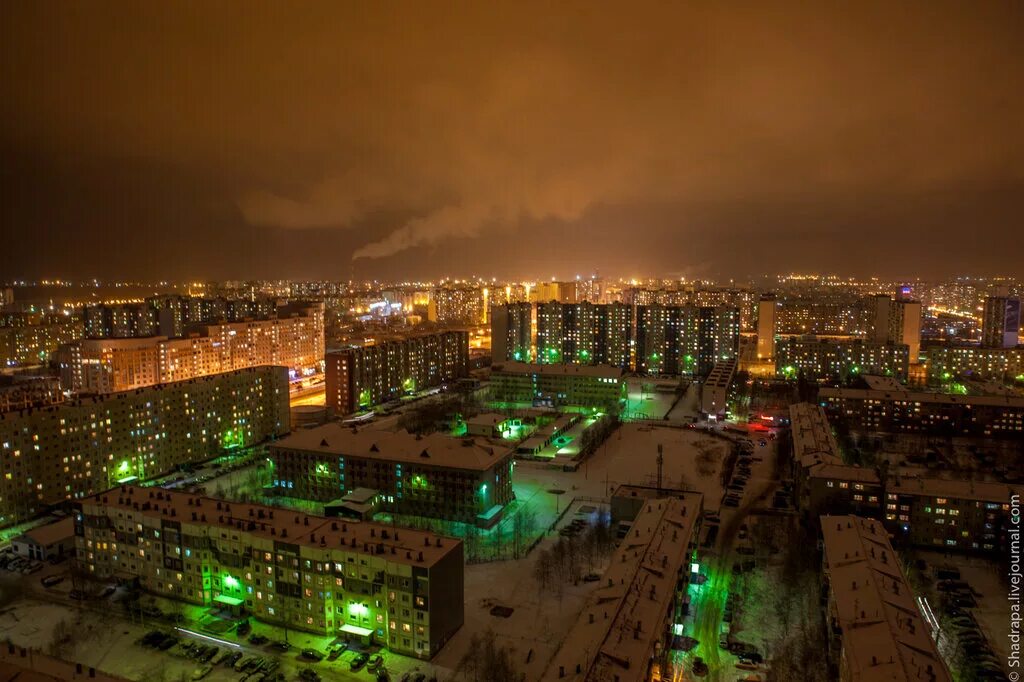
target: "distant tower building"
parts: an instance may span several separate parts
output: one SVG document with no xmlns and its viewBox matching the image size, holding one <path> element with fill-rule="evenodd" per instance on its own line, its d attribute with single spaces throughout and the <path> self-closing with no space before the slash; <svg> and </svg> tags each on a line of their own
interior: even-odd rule
<svg viewBox="0 0 1024 682">
<path fill-rule="evenodd" d="M 13 288 L 5 288 L 0 291 L 0 307 L 4 307 L 13 305 L 14 301 L 14 292 Z"/>
<path fill-rule="evenodd" d="M 757 353 L 758 359 L 769 359 L 775 356 L 776 311 L 777 303 L 775 294 L 766 294 L 761 296 L 758 303 L 757 326 Z"/>
<path fill-rule="evenodd" d="M 1002 290 L 993 295 L 986 298 L 984 305 L 984 312 L 982 330 L 982 346 L 990 348 L 1005 348 L 1014 347 L 1018 344 L 1021 319 L 1021 298 L 1009 297 L 1006 291 Z"/>
<path fill-rule="evenodd" d="M 495 363 L 507 360 L 526 362 L 532 361 L 532 304 L 526 301 L 491 307 L 491 318 L 492 359 Z"/>
<path fill-rule="evenodd" d="M 890 309 L 892 301 L 890 296 L 884 294 L 880 294 L 873 297 L 872 304 L 873 318 L 872 332 L 870 340 L 877 343 L 886 343 L 889 339 L 889 325 Z"/>
<path fill-rule="evenodd" d="M 895 344 L 907 344 L 909 351 L 909 359 L 911 365 L 919 363 L 920 347 L 922 310 L 920 301 L 898 299 L 891 302 L 889 318 L 889 329 L 888 342 Z"/>
</svg>

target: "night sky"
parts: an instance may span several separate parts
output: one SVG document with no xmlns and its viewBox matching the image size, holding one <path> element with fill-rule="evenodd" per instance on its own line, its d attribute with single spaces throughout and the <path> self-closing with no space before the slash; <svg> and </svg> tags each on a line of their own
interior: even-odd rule
<svg viewBox="0 0 1024 682">
<path fill-rule="evenodd" d="M 401 278 L 452 276 L 572 277 L 577 274 L 737 277 L 794 270 L 927 277 L 1024 272 L 1024 2 L 745 3 L 473 3 L 47 2 L 5 2 L 0 27 L 0 278 Z"/>
</svg>

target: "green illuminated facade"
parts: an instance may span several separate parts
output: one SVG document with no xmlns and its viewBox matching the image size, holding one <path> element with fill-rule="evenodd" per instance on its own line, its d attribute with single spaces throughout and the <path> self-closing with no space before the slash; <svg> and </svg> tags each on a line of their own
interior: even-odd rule
<svg viewBox="0 0 1024 682">
<path fill-rule="evenodd" d="M 573 406 L 588 407 L 609 411 L 617 409 L 625 398 L 625 383 L 622 370 L 608 365 L 586 366 L 563 364 L 552 365 L 507 362 L 492 365 L 490 389 L 492 399 L 497 401 L 527 403 L 556 407 L 561 406 Z"/>
<path fill-rule="evenodd" d="M 383 498 L 382 509 L 396 513 L 431 517 L 476 524 L 479 516 L 495 507 L 502 508 L 513 500 L 512 478 L 513 464 L 512 450 L 468 439 L 457 439 L 441 433 L 420 437 L 408 433 L 365 430 L 355 433 L 334 422 L 314 429 L 299 431 L 271 446 L 270 457 L 274 465 L 274 487 L 283 495 L 318 501 L 336 500 L 358 488 L 376 490 Z"/>
<path fill-rule="evenodd" d="M 304 515 L 278 508 L 234 503 L 177 492 L 124 486 L 74 503 L 77 560 L 84 570 L 99 578 L 134 578 L 146 591 L 195 604 L 232 609 L 239 616 L 250 614 L 261 620 L 317 634 L 385 646 L 398 653 L 428 659 L 438 652 L 463 623 L 463 550 L 458 540 L 423 532 L 367 523 Z"/>
</svg>

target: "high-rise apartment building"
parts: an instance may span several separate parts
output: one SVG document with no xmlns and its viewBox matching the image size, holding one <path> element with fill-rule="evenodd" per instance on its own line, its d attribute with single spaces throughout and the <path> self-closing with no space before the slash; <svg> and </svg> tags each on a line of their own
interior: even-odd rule
<svg viewBox="0 0 1024 682">
<path fill-rule="evenodd" d="M 428 320 L 444 324 L 457 324 L 474 325 L 484 323 L 486 312 L 482 288 L 467 286 L 451 287 L 437 288 L 432 291 L 430 301 L 428 305 Z"/>
<path fill-rule="evenodd" d="M 982 329 L 982 346 L 989 348 L 1010 348 L 1018 346 L 1021 322 L 1021 299 L 1005 296 L 991 296 L 986 298 L 984 305 Z"/>
<path fill-rule="evenodd" d="M 739 350 L 739 309 L 727 306 L 706 307 L 655 305 L 637 307 L 637 328 L 636 371 L 647 375 L 677 375 L 706 376 L 718 361 L 737 359 Z"/>
<path fill-rule="evenodd" d="M 332 351 L 326 355 L 326 403 L 337 415 L 345 415 L 398 398 L 404 395 L 453 382 L 468 375 L 469 349 L 469 333 L 463 330 L 420 334 Z"/>
<path fill-rule="evenodd" d="M 46 364 L 53 358 L 61 345 L 81 339 L 86 331 L 81 317 L 73 315 L 34 314 L 26 313 L 12 313 L 4 316 L 0 324 L 0 368 L 19 367 Z"/>
<path fill-rule="evenodd" d="M 492 306 L 491 311 L 491 330 L 492 358 L 494 362 L 508 360 L 529 362 L 532 358 L 532 324 L 533 304 L 526 302 L 516 302 Z"/>
<path fill-rule="evenodd" d="M 560 303 L 554 301 L 537 305 L 537 361 L 542 364 L 563 363 L 591 365 L 596 364 L 607 364 L 623 368 L 630 367 L 632 328 L 632 315 L 630 307 L 624 304 Z"/>
<path fill-rule="evenodd" d="M 778 304 L 776 297 L 772 294 L 761 295 L 758 302 L 757 315 L 757 359 L 764 360 L 775 358 L 776 311 Z"/>
<path fill-rule="evenodd" d="M 205 460 L 225 448 L 254 444 L 289 431 L 288 375 L 284 367 L 262 366 L 130 391 L 72 400 L 42 408 L 13 410 L 0 414 L 0 492 L 0 524 L 15 523 L 39 513 L 52 505 L 103 490 L 120 481 L 153 477 L 183 464 Z"/>
<path fill-rule="evenodd" d="M 909 362 L 916 365 L 919 361 L 921 344 L 922 307 L 920 302 L 907 299 L 892 300 L 889 309 L 889 331 L 888 342 L 895 344 L 905 344 L 909 351 Z"/>
<path fill-rule="evenodd" d="M 91 305 L 85 308 L 84 315 L 87 338 L 125 338 L 151 336 L 157 333 L 159 326 L 156 310 L 145 304 Z"/>
<path fill-rule="evenodd" d="M 397 653 L 429 660 L 464 623 L 464 567 L 461 541 L 422 531 L 350 520 L 332 519 L 268 506 L 230 502 L 181 492 L 124 485 L 75 502 L 74 509 L 77 564 L 97 579 L 134 578 L 143 589 L 163 597 L 240 613 L 243 609 L 259 620 L 308 632 L 362 643 L 383 645 Z"/>
<path fill-rule="evenodd" d="M 324 349 L 323 304 L 317 303 L 282 310 L 281 316 L 271 319 L 197 326 L 189 337 L 170 339 L 159 336 L 134 338 L 87 339 L 63 346 L 59 352 L 62 385 L 67 389 L 78 392 L 101 394 L 128 390 L 261 365 L 277 365 L 287 367 L 292 380 L 322 374 Z"/>
</svg>

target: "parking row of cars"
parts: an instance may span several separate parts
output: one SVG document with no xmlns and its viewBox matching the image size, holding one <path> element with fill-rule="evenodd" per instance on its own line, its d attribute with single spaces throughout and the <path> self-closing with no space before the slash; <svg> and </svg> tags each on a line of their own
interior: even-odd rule
<svg viewBox="0 0 1024 682">
<path fill-rule="evenodd" d="M 1001 660 L 992 649 L 972 611 L 977 605 L 977 596 L 969 583 L 961 578 L 958 570 L 949 567 L 935 570 L 936 588 L 941 594 L 941 601 L 943 605 L 943 619 L 942 626 L 947 636 L 951 638 L 958 659 L 962 662 L 963 672 L 969 679 L 1002 682 L 1008 679 Z"/>
</svg>

